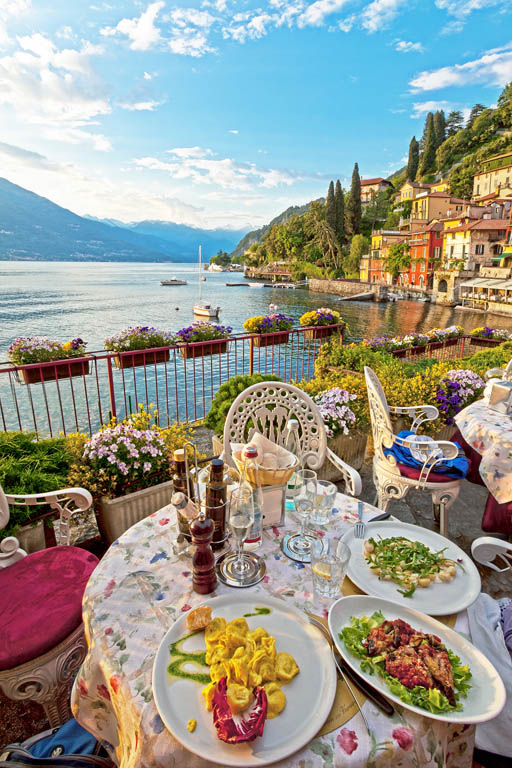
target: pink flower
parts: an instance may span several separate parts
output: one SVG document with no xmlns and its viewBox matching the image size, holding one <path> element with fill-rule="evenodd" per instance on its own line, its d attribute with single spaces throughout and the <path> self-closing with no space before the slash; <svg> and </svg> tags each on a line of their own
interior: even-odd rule
<svg viewBox="0 0 512 768">
<path fill-rule="evenodd" d="M 109 680 L 110 685 L 113 691 L 113 692 L 117 694 L 120 685 L 121 677 L 120 675 L 112 675 Z"/>
<path fill-rule="evenodd" d="M 165 525 L 170 522 L 170 518 L 163 518 L 158 521 L 158 522 L 161 526 Z"/>
<path fill-rule="evenodd" d="M 413 734 L 411 730 L 405 727 L 399 726 L 392 731 L 392 735 L 402 750 L 407 751 L 412 747 L 413 741 Z"/>
<path fill-rule="evenodd" d="M 265 577 L 264 575 L 263 582 L 265 583 L 269 583 L 270 579 L 270 578 L 267 574 Z"/>
<path fill-rule="evenodd" d="M 113 593 L 116 582 L 113 578 L 108 583 L 105 589 L 104 593 L 104 597 L 105 599 L 110 597 Z"/>
<path fill-rule="evenodd" d="M 88 694 L 88 688 L 84 680 L 80 678 L 78 681 L 78 689 L 81 696 L 87 696 Z"/>
<path fill-rule="evenodd" d="M 188 604 L 184 604 L 181 609 L 182 612 L 185 612 L 191 609 L 191 606 Z"/>
<path fill-rule="evenodd" d="M 103 684 L 99 684 L 101 685 L 97 685 L 97 690 L 98 694 L 107 700 L 110 700 L 110 694 L 107 687 Z"/>
<path fill-rule="evenodd" d="M 355 732 L 346 728 L 342 728 L 336 738 L 336 741 L 346 754 L 350 755 L 357 749 L 358 745 L 357 737 Z"/>
<path fill-rule="evenodd" d="M 113 628 L 111 627 L 109 627 L 105 629 L 104 633 L 105 635 L 109 635 L 112 634 L 113 630 Z"/>
</svg>

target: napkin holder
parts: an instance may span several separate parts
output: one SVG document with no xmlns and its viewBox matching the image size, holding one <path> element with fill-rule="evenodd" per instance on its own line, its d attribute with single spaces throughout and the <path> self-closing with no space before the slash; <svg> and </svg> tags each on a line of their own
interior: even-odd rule
<svg viewBox="0 0 512 768">
<path fill-rule="evenodd" d="M 507 415 L 512 413 L 512 381 L 501 380 L 493 383 L 489 395 L 489 409 L 499 413 Z"/>
<path fill-rule="evenodd" d="M 263 500 L 262 519 L 262 528 L 280 527 L 284 525 L 285 521 L 285 511 L 287 484 L 262 487 Z"/>
</svg>

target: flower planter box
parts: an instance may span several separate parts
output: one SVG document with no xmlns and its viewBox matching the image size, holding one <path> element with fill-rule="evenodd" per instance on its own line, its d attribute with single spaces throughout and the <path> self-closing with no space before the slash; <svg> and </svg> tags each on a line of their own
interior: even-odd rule
<svg viewBox="0 0 512 768">
<path fill-rule="evenodd" d="M 478 347 L 492 347 L 504 343 L 504 340 L 487 338 L 474 337 L 470 337 L 470 341 L 471 345 Z"/>
<path fill-rule="evenodd" d="M 152 365 L 168 361 L 170 356 L 169 350 L 152 351 L 150 350 L 141 350 L 139 351 L 135 351 L 129 354 L 126 353 L 121 356 L 117 356 L 113 358 L 115 366 L 119 369 L 124 369 L 148 365 Z"/>
<path fill-rule="evenodd" d="M 197 357 L 212 356 L 210 355 L 221 354 L 227 352 L 228 343 L 227 340 L 213 340 L 206 343 L 191 343 L 184 346 L 180 347 L 180 354 L 185 359 L 193 359 Z"/>
<path fill-rule="evenodd" d="M 409 350 L 410 349 L 398 349 L 400 350 L 396 350 L 392 351 L 392 353 L 395 357 L 400 358 L 405 358 Z"/>
<path fill-rule="evenodd" d="M 88 375 L 90 371 L 90 361 L 86 360 L 75 361 L 71 362 L 55 361 L 55 365 L 42 366 L 38 367 L 21 369 L 17 371 L 19 382 L 26 384 L 33 384 L 60 379 L 72 378 L 72 377 Z"/>
<path fill-rule="evenodd" d="M 323 339 L 329 337 L 335 333 L 339 333 L 341 331 L 339 329 L 328 327 L 320 327 L 311 328 L 305 331 L 305 336 L 307 339 L 314 340 Z"/>
<path fill-rule="evenodd" d="M 428 350 L 434 350 L 439 349 L 443 347 L 444 343 L 443 341 L 435 341 L 437 342 L 432 342 L 427 345 Z"/>
<path fill-rule="evenodd" d="M 255 347 L 264 347 L 282 344 L 287 343 L 289 339 L 290 333 L 289 331 L 283 331 L 279 332 L 264 334 L 258 334 L 252 337 Z"/>
<path fill-rule="evenodd" d="M 107 544 L 111 544 L 131 526 L 170 503 L 173 484 L 170 480 L 160 484 L 112 499 L 102 497 L 95 509 L 96 518 L 101 535 Z"/>
<path fill-rule="evenodd" d="M 341 459 L 357 470 L 361 468 L 365 455 L 367 443 L 367 435 L 358 435 L 360 434 L 346 435 L 342 434 L 328 439 L 328 447 Z M 334 482 L 340 481 L 342 478 L 340 471 L 326 458 L 324 464 L 317 472 L 318 479 Z"/>
<path fill-rule="evenodd" d="M 445 339 L 443 343 L 444 343 L 445 347 L 455 346 L 458 344 L 459 340 L 459 338 L 448 338 L 450 339 Z"/>
<path fill-rule="evenodd" d="M 21 549 L 25 550 L 28 554 L 45 549 L 46 547 L 44 524 L 44 520 L 39 520 L 33 525 L 26 525 L 21 527 L 14 535 L 18 539 Z"/>
<path fill-rule="evenodd" d="M 407 351 L 410 357 L 416 357 L 425 356 L 427 353 L 427 346 L 425 345 L 421 345 L 423 346 L 418 346 L 410 347 Z"/>
</svg>

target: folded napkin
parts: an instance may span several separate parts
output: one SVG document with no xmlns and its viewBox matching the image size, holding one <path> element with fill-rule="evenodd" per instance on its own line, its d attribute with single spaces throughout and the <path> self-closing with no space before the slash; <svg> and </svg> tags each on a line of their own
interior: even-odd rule
<svg viewBox="0 0 512 768">
<path fill-rule="evenodd" d="M 455 443 L 459 449 L 460 455 L 453 459 L 445 459 L 436 464 L 431 471 L 456 478 L 465 478 L 469 471 L 469 464 L 468 460 L 465 456 L 461 447 L 458 443 Z M 423 465 L 424 461 L 418 460 L 413 456 L 410 448 L 400 445 L 395 444 L 389 449 L 383 449 L 386 455 L 392 454 L 395 458 L 397 462 L 416 469 L 421 469 Z M 411 437 L 416 437 L 415 433 L 409 430 L 401 430 L 397 436 L 403 439 Z M 418 453 L 415 449 L 413 453 Z"/>
</svg>

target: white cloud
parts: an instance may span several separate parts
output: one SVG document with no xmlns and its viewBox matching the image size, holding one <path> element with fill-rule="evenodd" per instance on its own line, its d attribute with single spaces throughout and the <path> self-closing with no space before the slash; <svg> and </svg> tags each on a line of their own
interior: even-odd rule
<svg viewBox="0 0 512 768">
<path fill-rule="evenodd" d="M 217 21 L 217 17 L 214 16 L 207 11 L 203 11 L 192 8 L 176 8 L 169 14 L 164 19 L 169 20 L 178 27 L 197 26 L 195 27 L 207 28 L 211 27 L 214 22 Z"/>
<path fill-rule="evenodd" d="M 120 103 L 119 106 L 121 108 L 130 111 L 153 111 L 159 106 L 164 103 L 161 101 L 153 101 L 150 100 L 146 101 L 142 101 L 130 103 Z"/>
<path fill-rule="evenodd" d="M 479 58 L 465 63 L 422 72 L 410 81 L 413 91 L 424 91 L 435 90 L 451 86 L 462 86 L 470 84 L 482 83 L 486 85 L 492 85 L 503 86 L 512 79 L 512 41 L 506 45 L 499 48 L 489 50 Z"/>
<path fill-rule="evenodd" d="M 391 22 L 396 16 L 402 6 L 408 4 L 408 0 L 374 0 L 362 11 L 362 25 L 368 32 L 372 33 L 381 30 Z"/>
<path fill-rule="evenodd" d="M 442 35 L 455 34 L 461 32 L 464 28 L 464 21 L 460 20 L 454 20 L 449 22 L 442 27 L 440 31 Z"/>
<path fill-rule="evenodd" d="M 141 15 L 130 19 L 126 18 L 122 19 L 115 27 L 105 27 L 100 30 L 100 33 L 105 36 L 112 36 L 119 33 L 128 37 L 131 42 L 129 47 L 133 50 L 137 50 L 141 51 L 146 50 L 160 40 L 160 30 L 155 26 L 155 22 L 160 10 L 164 7 L 165 3 L 160 1 L 151 3 Z"/>
<path fill-rule="evenodd" d="M 338 28 L 342 31 L 347 33 L 351 31 L 355 24 L 357 20 L 356 14 L 352 14 L 352 15 L 338 22 Z"/>
<path fill-rule="evenodd" d="M 453 108 L 453 105 L 447 101 L 440 101 L 431 100 L 423 102 L 417 102 L 413 104 L 413 113 L 411 114 L 411 118 L 418 118 L 430 112 L 441 110 L 447 111 Z"/>
<path fill-rule="evenodd" d="M 188 55 L 196 58 L 200 57 L 206 53 L 215 51 L 215 49 L 209 45 L 207 36 L 203 32 L 199 32 L 196 28 L 186 27 L 182 30 L 176 31 L 173 36 L 168 42 L 168 46 L 173 53 L 180 55 Z"/>
<path fill-rule="evenodd" d="M 151 80 L 153 77 L 153 75 L 145 71 L 144 70 L 143 78 L 146 80 Z"/>
<path fill-rule="evenodd" d="M 505 0 L 435 0 L 435 4 L 437 8 L 444 10 L 449 14 L 455 16 L 468 16 L 474 11 L 483 9 L 498 5 L 506 4 Z"/>
<path fill-rule="evenodd" d="M 326 16 L 330 15 L 340 10 L 349 0 L 317 0 L 306 8 L 304 12 L 299 15 L 297 19 L 297 26 L 300 28 L 307 26 L 320 26 L 324 23 Z"/>
<path fill-rule="evenodd" d="M 68 26 L 63 26 L 59 30 L 58 29 L 56 34 L 58 38 L 65 39 L 73 39 L 74 37 L 72 27 Z"/>
<path fill-rule="evenodd" d="M 423 53 L 424 51 L 423 45 L 419 42 L 414 43 L 410 41 L 398 40 L 394 40 L 395 50 L 406 53 L 409 52 L 414 52 Z"/>
<path fill-rule="evenodd" d="M 228 130 L 228 133 L 235 134 L 235 135 L 239 133 L 239 130 L 237 129 L 232 129 Z"/>
</svg>

